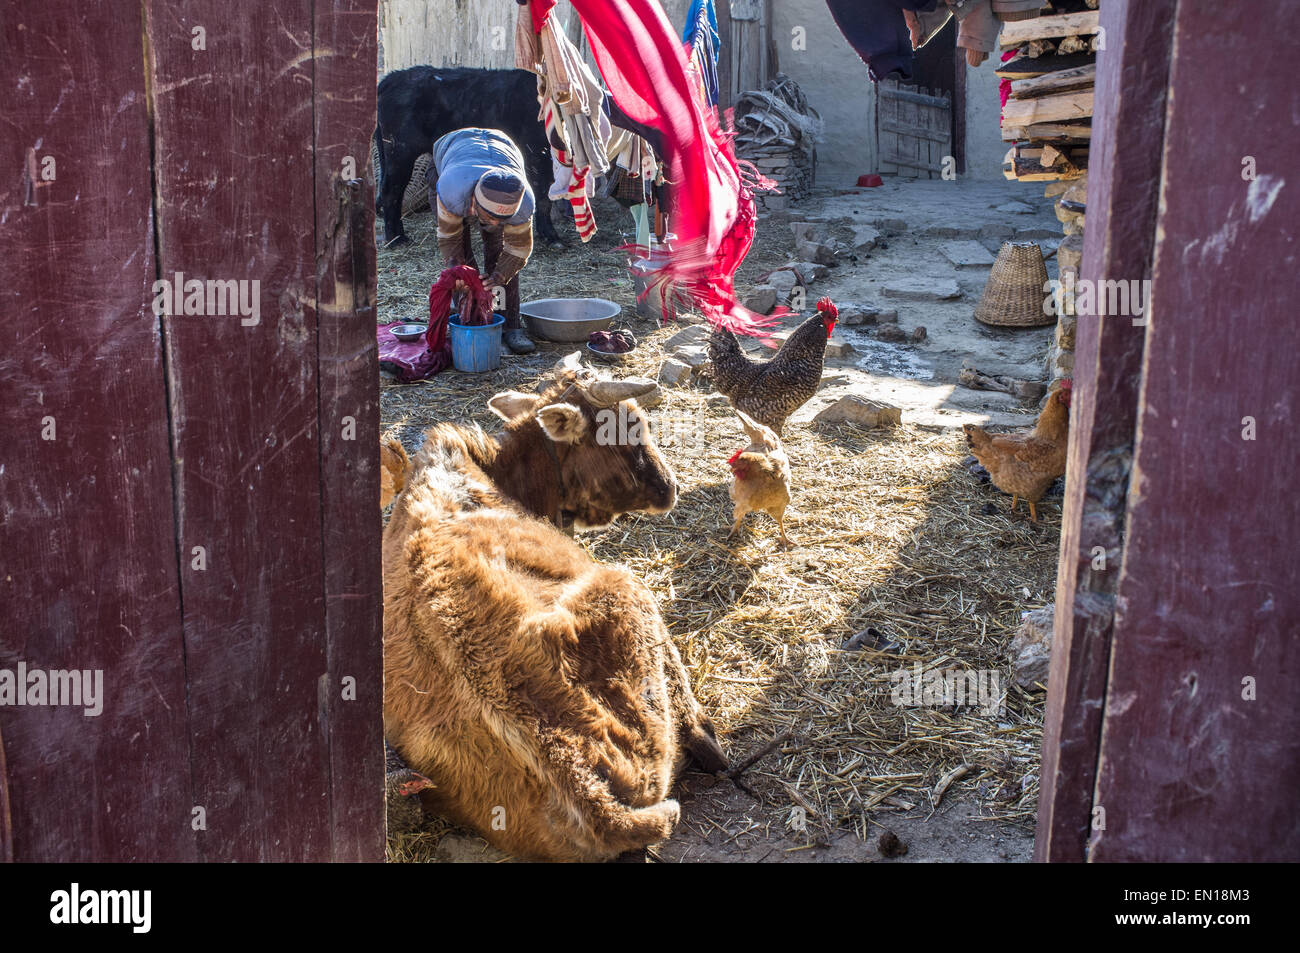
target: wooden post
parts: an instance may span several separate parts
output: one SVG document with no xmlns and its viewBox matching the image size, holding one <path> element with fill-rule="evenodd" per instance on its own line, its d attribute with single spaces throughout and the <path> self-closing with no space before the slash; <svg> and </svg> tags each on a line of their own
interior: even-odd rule
<svg viewBox="0 0 1300 953">
<path fill-rule="evenodd" d="M 1058 576 L 1053 650 L 1044 728 L 1043 759 L 1035 859 L 1051 861 L 1083 861 L 1092 820 L 1092 798 L 1119 577 L 1123 569 L 1124 526 L 1145 337 L 1128 316 L 1079 317 L 1066 491 Z M 1098 56 L 1096 136 L 1100 146 L 1089 180 L 1090 189 L 1082 279 L 1150 277 L 1153 252 L 1160 168 L 1164 145 L 1164 118 L 1175 0 L 1120 0 L 1101 11 L 1109 48 Z M 1097 546 L 1106 554 L 1106 570 L 1092 571 Z"/>
<path fill-rule="evenodd" d="M 715 8 L 717 17 L 719 41 L 718 74 L 719 99 L 717 106 L 720 114 L 732 105 L 734 101 L 732 90 L 733 61 L 734 51 L 732 40 L 730 5 L 729 0 L 715 0 Z"/>
<path fill-rule="evenodd" d="M 1300 140 L 1294 127 L 1265 123 L 1262 117 L 1295 115 L 1300 103 L 1286 49 L 1273 40 L 1290 28 L 1288 9 L 1167 1 L 1110 2 L 1101 11 L 1107 47 L 1099 54 L 1095 132 L 1082 277 L 1106 297 L 1098 280 L 1135 282 L 1141 307 L 1080 309 L 1067 495 L 1044 745 L 1037 859 L 1135 862 L 1300 860 L 1294 798 L 1300 787 L 1300 706 L 1294 685 L 1300 676 L 1300 569 L 1294 557 L 1300 512 L 1278 500 L 1298 466 L 1291 396 L 1300 391 L 1296 328 L 1284 317 L 1293 303 L 1294 222 L 1300 219 L 1300 196 L 1286 184 Z M 1252 63 L 1240 95 L 1224 96 L 1220 77 L 1244 60 Z"/>
</svg>

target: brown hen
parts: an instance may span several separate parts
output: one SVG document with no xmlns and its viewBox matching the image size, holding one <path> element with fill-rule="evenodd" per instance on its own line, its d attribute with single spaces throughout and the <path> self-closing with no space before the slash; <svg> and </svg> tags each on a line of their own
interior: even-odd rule
<svg viewBox="0 0 1300 953">
<path fill-rule="evenodd" d="M 968 424 L 963 426 L 967 440 L 976 458 L 988 471 L 994 486 L 1012 496 L 1012 511 L 1021 496 L 1028 502 L 1032 521 L 1036 522 L 1036 504 L 1054 481 L 1065 473 L 1068 444 L 1068 420 L 1072 386 L 1070 380 L 1063 380 L 1059 389 L 1053 392 L 1032 430 L 1026 433 L 991 435 L 978 426 Z"/>
<path fill-rule="evenodd" d="M 789 487 L 790 471 L 788 458 L 777 435 L 769 428 L 759 424 L 742 411 L 736 411 L 751 442 L 749 446 L 733 455 L 728 461 L 733 473 L 734 479 L 729 494 L 734 503 L 734 521 L 731 533 L 737 532 L 745 516 L 750 512 L 765 512 L 777 522 L 782 545 L 788 547 L 794 545 L 786 535 L 783 524 L 784 513 L 790 501 Z"/>
</svg>

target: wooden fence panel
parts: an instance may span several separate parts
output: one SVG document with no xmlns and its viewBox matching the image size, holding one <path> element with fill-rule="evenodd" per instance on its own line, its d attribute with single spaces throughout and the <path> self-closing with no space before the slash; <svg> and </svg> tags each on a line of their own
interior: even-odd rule
<svg viewBox="0 0 1300 953">
<path fill-rule="evenodd" d="M 161 277 L 238 282 L 249 303 L 248 315 L 171 315 L 164 319 L 170 390 L 196 805 L 206 813 L 206 830 L 199 834 L 200 855 L 207 860 L 328 859 L 328 765 L 315 736 L 323 730 L 318 678 L 328 670 L 324 628 L 316 325 L 307 305 L 316 295 L 314 227 L 311 0 L 287 0 L 238 7 L 216 0 L 155 4 L 148 10 L 147 31 L 154 94 L 158 254 Z M 201 30 L 205 49 L 193 49 Z"/>
<path fill-rule="evenodd" d="M 1294 357 L 1300 340 L 1293 316 L 1300 195 L 1293 181 L 1300 132 L 1279 118 L 1300 115 L 1300 97 L 1288 47 L 1275 41 L 1292 27 L 1293 11 L 1282 5 L 1184 3 L 1175 22 L 1160 207 L 1137 441 L 1096 789 L 1096 805 L 1105 809 L 1105 827 L 1093 832 L 1089 859 L 1112 861 L 1300 861 L 1300 639 L 1300 563 L 1295 558 L 1300 516 L 1287 491 L 1300 465 L 1294 430 L 1300 369 Z M 1243 61 L 1252 64 L 1232 96 L 1225 96 L 1219 77 Z"/>
<path fill-rule="evenodd" d="M 952 154 L 952 97 L 950 93 L 932 93 L 930 89 L 901 85 L 897 80 L 884 80 L 878 84 L 877 126 L 882 172 L 914 177 L 938 177 L 942 172 L 944 158 Z"/>
<path fill-rule="evenodd" d="M 1124 527 L 1139 398 L 1145 331 L 1124 314 L 1080 318 L 1067 476 L 1049 694 L 1044 723 L 1042 783 L 1035 850 L 1036 860 L 1082 862 L 1093 819 L 1092 804 L 1116 602 L 1123 562 Z M 1101 12 L 1109 47 L 1099 54 L 1094 142 L 1082 276 L 1086 281 L 1145 279 L 1151 276 L 1162 158 L 1172 27 L 1177 0 L 1144 0 L 1140 3 L 1108 3 Z M 1106 555 L 1105 563 L 1094 569 L 1098 546 Z"/>
<path fill-rule="evenodd" d="M 177 557 L 174 538 L 167 409 L 158 321 L 150 307 L 154 275 L 147 105 L 138 9 L 66 0 L 8 10 L 0 20 L 0 84 L 5 90 L 6 133 L 0 146 L 8 174 L 0 196 L 0 257 L 9 264 L 0 329 L 0 404 L 4 409 L 0 457 L 0 669 L 102 671 L 102 713 L 87 717 L 83 707 L 0 707 L 10 827 L 0 821 L 0 858 L 30 861 L 194 859 Z"/>
<path fill-rule="evenodd" d="M 317 59 L 315 79 L 316 236 L 318 357 L 321 433 L 322 526 L 325 558 L 325 613 L 329 676 L 324 682 L 330 761 L 333 860 L 381 860 L 384 855 L 384 800 L 383 796 L 381 590 L 379 550 L 382 525 L 377 517 L 379 402 L 375 301 L 375 256 L 372 177 L 361 166 L 369 157 L 368 139 L 375 113 L 375 86 L 359 82 L 357 64 L 375 57 L 374 0 L 318 0 L 315 9 L 315 48 L 332 52 Z"/>
</svg>

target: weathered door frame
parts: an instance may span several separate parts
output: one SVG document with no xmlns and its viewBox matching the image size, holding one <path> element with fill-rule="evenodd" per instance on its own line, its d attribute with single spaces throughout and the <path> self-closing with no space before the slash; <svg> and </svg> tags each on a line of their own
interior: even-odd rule
<svg viewBox="0 0 1300 953">
<path fill-rule="evenodd" d="M 1294 541 L 1300 533 L 1296 508 L 1259 484 L 1282 485 L 1297 469 L 1292 418 L 1300 387 L 1292 306 L 1300 200 L 1288 178 L 1299 142 L 1295 127 L 1268 121 L 1300 110 L 1281 36 L 1290 26 L 1281 7 L 1207 4 L 1181 0 L 1107 0 L 1100 11 L 1105 46 L 1100 53 L 1082 280 L 1150 281 L 1145 314 L 1080 315 L 1071 434 L 1035 857 L 1045 861 L 1300 860 L 1300 690 L 1300 656 L 1295 639 L 1300 613 Z"/>
<path fill-rule="evenodd" d="M 379 424 L 372 199 L 365 170 L 375 115 L 376 0 L 284 0 L 233 7 L 218 0 L 155 0 L 133 8 L 50 0 L 37 11 L 5 13 L 0 75 L 12 98 L 8 166 L 26 172 L 25 187 L 6 192 L 0 247 L 17 266 L 0 339 L 0 401 L 4 406 L 0 600 L 5 602 L 0 665 L 103 671 L 104 710 L 95 718 L 69 707 L 0 708 L 0 858 L 26 861 L 249 860 L 382 860 L 384 848 L 377 445 Z M 179 273 L 201 280 L 245 282 L 261 309 L 256 322 L 227 311 L 157 315 L 154 283 Z"/>
</svg>

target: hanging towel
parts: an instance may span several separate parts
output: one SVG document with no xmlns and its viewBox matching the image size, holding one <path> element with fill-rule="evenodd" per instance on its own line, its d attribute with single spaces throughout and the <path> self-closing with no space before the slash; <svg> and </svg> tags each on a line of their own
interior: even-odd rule
<svg viewBox="0 0 1300 953">
<path fill-rule="evenodd" d="M 658 133 L 676 195 L 674 254 L 656 278 L 666 286 L 675 285 L 692 296 L 709 321 L 751 334 L 772 322 L 738 305 L 734 290 L 734 274 L 752 244 L 756 218 L 753 199 L 715 115 L 707 115 L 696 97 L 683 45 L 656 0 L 570 0 L 580 18 L 601 75 L 620 109 L 632 120 Z M 556 0 L 530 0 L 535 30 L 554 7 Z"/>
</svg>

